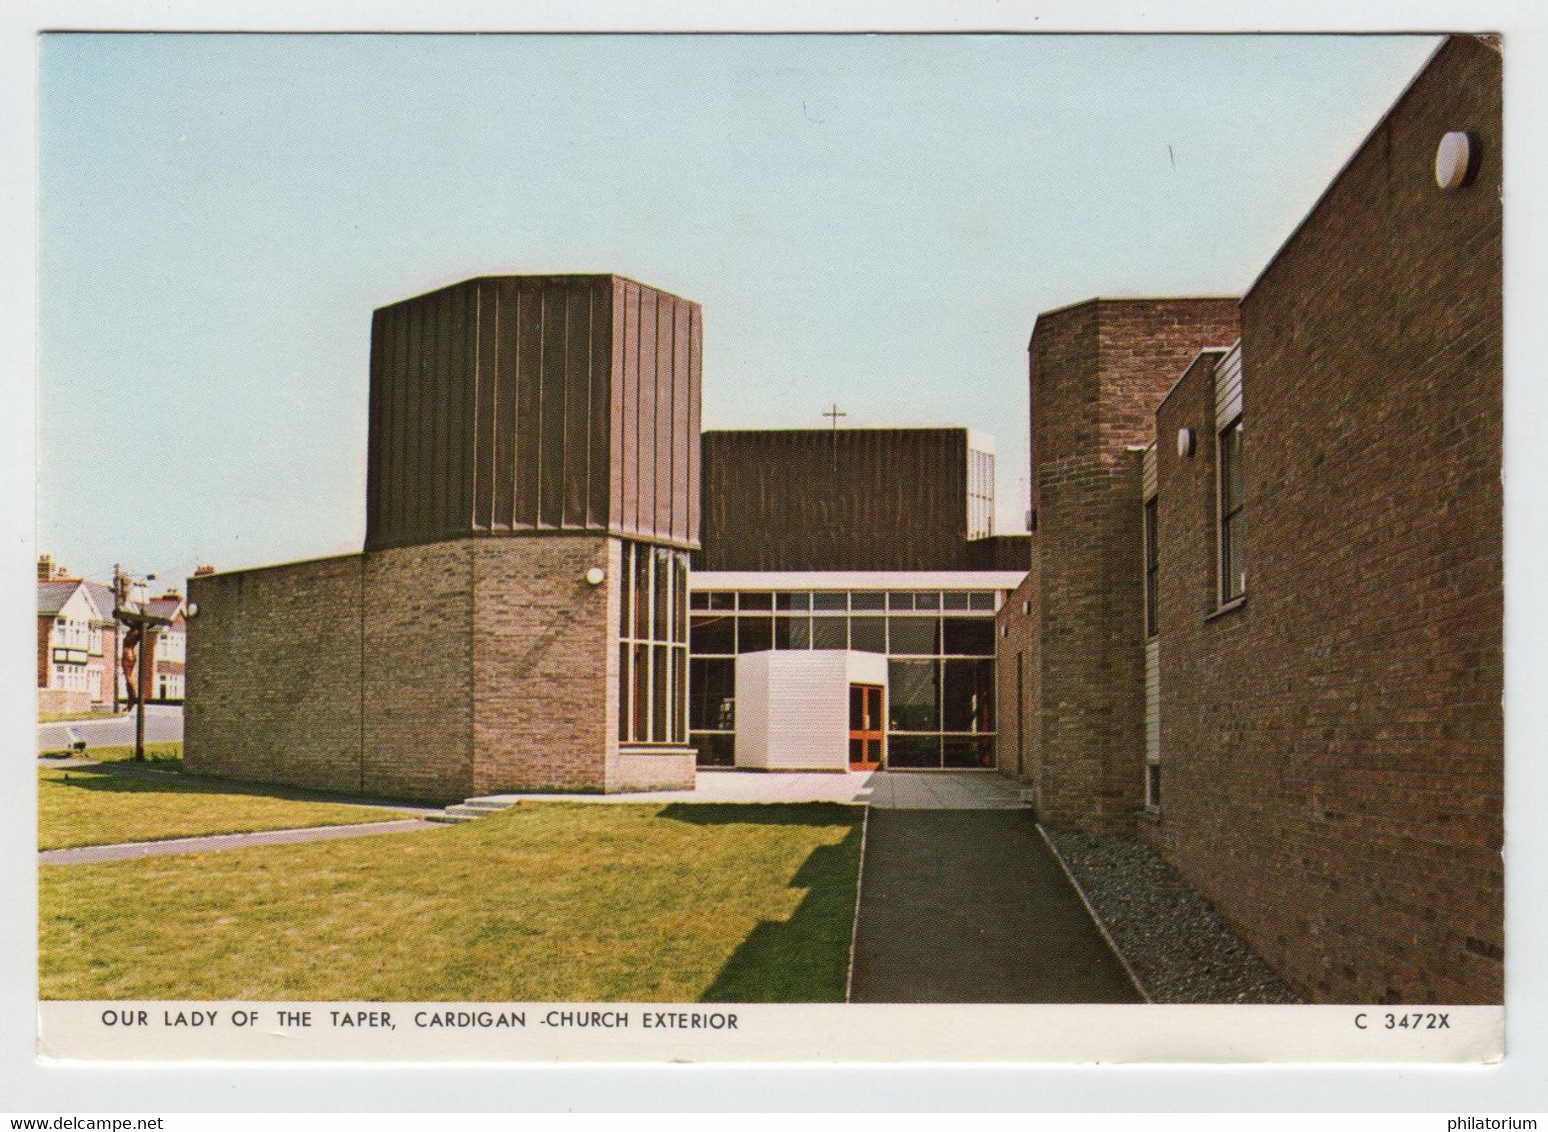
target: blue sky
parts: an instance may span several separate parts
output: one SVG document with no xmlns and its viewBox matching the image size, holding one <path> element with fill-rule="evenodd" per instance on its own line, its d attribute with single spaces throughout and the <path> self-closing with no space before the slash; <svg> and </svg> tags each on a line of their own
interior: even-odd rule
<svg viewBox="0 0 1548 1132">
<path fill-rule="evenodd" d="M 853 425 L 964 424 L 997 438 L 1001 529 L 1018 523 L 1026 468 L 1026 342 L 1037 312 L 1095 295 L 1240 294 L 1432 50 L 1433 39 L 1392 37 L 850 36 L 353 36 L 52 35 L 40 44 L 39 548 L 86 575 L 105 575 L 115 561 L 178 583 L 197 560 L 229 568 L 356 550 L 363 534 L 366 374 L 371 309 L 469 274 L 614 270 L 699 301 L 705 310 L 705 427 L 823 426 L 822 409 L 836 399 Z"/>
</svg>

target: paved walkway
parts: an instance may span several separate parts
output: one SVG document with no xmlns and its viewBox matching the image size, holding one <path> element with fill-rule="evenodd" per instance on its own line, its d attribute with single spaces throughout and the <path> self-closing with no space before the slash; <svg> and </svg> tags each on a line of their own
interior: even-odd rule
<svg viewBox="0 0 1548 1132">
<path fill-rule="evenodd" d="M 868 818 L 850 1000 L 868 1003 L 1127 1003 L 1141 1000 L 1040 835 L 1030 810 L 938 808 L 925 810 L 873 809 Z"/>
<path fill-rule="evenodd" d="M 45 851 L 38 853 L 39 865 L 68 865 L 98 863 L 167 855 L 204 852 L 347 838 L 423 829 L 446 828 L 422 819 L 404 819 L 342 826 L 328 826 L 127 843 Z"/>
<path fill-rule="evenodd" d="M 745 803 L 833 802 L 893 809 L 985 809 L 1024 808 L 1018 784 L 995 773 L 978 771 L 771 772 L 726 770 L 698 772 L 694 790 L 568 795 L 511 793 L 487 796 L 491 799 L 510 802 L 556 800 L 605 803 Z"/>
</svg>

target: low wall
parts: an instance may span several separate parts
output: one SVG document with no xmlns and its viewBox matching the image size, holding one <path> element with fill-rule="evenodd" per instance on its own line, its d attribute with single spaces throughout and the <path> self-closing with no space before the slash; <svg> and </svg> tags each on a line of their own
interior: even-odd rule
<svg viewBox="0 0 1548 1132">
<path fill-rule="evenodd" d="M 60 689 L 38 689 L 38 710 L 40 714 L 72 714 L 92 710 L 88 692 Z"/>
</svg>

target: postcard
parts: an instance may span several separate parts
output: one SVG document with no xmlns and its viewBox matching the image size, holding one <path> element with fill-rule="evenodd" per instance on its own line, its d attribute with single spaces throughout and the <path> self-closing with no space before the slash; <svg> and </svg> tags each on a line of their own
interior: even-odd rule
<svg viewBox="0 0 1548 1132">
<path fill-rule="evenodd" d="M 1496 1063 L 1505 1054 L 1503 69 L 1510 38 L 1465 31 L 1385 35 L 45 33 L 38 42 L 37 1055 L 47 1062 Z"/>
</svg>

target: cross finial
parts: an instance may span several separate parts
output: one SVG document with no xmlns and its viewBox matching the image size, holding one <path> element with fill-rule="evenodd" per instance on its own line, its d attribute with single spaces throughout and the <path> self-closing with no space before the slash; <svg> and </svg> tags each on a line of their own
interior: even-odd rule
<svg viewBox="0 0 1548 1132">
<path fill-rule="evenodd" d="M 831 418 L 833 429 L 836 433 L 839 418 L 847 416 L 847 413 L 839 410 L 836 401 L 829 410 L 824 411 L 821 415 Z"/>
</svg>

